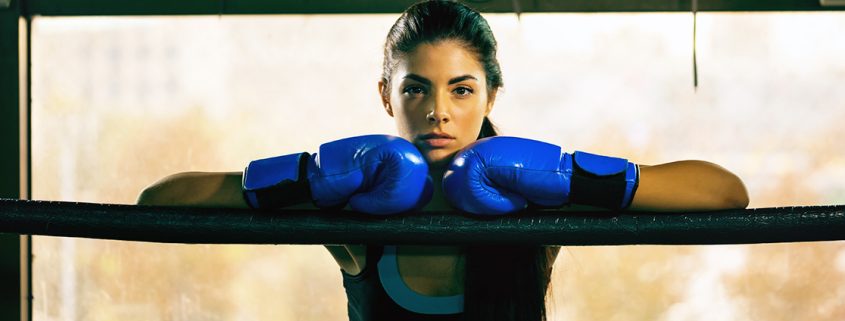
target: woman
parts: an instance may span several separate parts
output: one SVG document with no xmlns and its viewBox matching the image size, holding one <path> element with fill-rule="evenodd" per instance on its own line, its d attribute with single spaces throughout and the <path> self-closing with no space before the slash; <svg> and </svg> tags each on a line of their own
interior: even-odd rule
<svg viewBox="0 0 845 321">
<path fill-rule="evenodd" d="M 385 46 L 383 72 L 378 88 L 386 114 L 395 119 L 398 135 L 414 145 L 427 163 L 429 176 L 433 181 L 433 195 L 422 210 L 452 209 L 443 194 L 441 181 L 456 154 L 479 138 L 498 135 L 487 116 L 492 110 L 498 90 L 503 84 L 496 53 L 496 42 L 486 21 L 479 13 L 464 5 L 449 1 L 430 1 L 416 4 L 407 9 L 390 29 Z M 477 247 L 419 246 L 383 247 L 356 245 L 326 246 L 341 268 L 349 302 L 349 317 L 355 320 L 545 320 L 545 297 L 557 247 Z M 680 161 L 652 166 L 639 165 L 639 182 L 628 208 L 635 210 L 710 210 L 747 207 L 748 195 L 740 179 L 719 166 L 701 161 Z M 139 204 L 232 207 L 246 207 L 242 189 L 242 172 L 230 173 L 183 173 L 170 176 L 146 189 L 139 198 Z"/>
</svg>

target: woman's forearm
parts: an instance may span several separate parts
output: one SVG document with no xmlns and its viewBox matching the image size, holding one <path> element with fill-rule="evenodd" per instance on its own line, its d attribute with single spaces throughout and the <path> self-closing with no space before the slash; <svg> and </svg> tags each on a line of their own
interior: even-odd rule
<svg viewBox="0 0 845 321">
<path fill-rule="evenodd" d="M 702 161 L 679 161 L 652 166 L 641 165 L 640 182 L 630 208 L 636 210 L 670 211 L 675 210 L 710 210 L 744 208 L 749 204 L 748 194 L 742 181 L 734 174 L 715 164 Z M 137 204 L 142 205 L 221 207 L 247 208 L 242 195 L 242 172 L 187 172 L 172 175 L 160 180 L 144 190 L 140 195 Z"/>
<path fill-rule="evenodd" d="M 705 211 L 710 210 L 745 208 L 749 202 L 748 194 L 743 183 L 737 176 L 718 165 L 702 161 L 679 161 L 652 166 L 641 166 L 639 186 L 632 202 L 631 209 L 636 210 L 670 211 L 677 210 Z"/>
<path fill-rule="evenodd" d="M 144 190 L 140 195 L 137 202 L 138 205 L 186 206 L 243 208 L 248 207 L 242 195 L 242 172 L 187 172 L 172 175 L 160 180 Z"/>
</svg>

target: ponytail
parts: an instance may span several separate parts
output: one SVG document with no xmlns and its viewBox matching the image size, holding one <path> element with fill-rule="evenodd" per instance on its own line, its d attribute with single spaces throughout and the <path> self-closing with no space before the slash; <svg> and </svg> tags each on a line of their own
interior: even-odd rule
<svg viewBox="0 0 845 321">
<path fill-rule="evenodd" d="M 498 131 L 496 127 L 489 119 L 489 117 L 485 116 L 483 120 L 482 126 L 479 134 L 477 139 L 488 137 L 498 136 Z"/>
</svg>

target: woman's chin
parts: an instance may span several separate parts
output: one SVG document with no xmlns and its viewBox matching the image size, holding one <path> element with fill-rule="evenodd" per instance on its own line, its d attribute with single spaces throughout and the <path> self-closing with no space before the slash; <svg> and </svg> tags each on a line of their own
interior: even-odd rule
<svg viewBox="0 0 845 321">
<path fill-rule="evenodd" d="M 430 168 L 441 168 L 445 169 L 448 165 L 451 160 L 458 151 L 454 151 L 442 149 L 435 149 L 424 152 L 424 157 Z"/>
</svg>

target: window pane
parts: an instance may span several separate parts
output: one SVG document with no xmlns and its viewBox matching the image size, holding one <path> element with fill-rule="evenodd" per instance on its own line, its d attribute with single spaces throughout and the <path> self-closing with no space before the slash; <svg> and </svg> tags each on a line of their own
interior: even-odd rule
<svg viewBox="0 0 845 321">
<path fill-rule="evenodd" d="M 131 204 L 144 187 L 169 174 L 186 171 L 239 171 L 250 159 L 315 149 L 323 142 L 366 133 L 395 133 L 394 121 L 382 110 L 377 93 L 384 37 L 397 15 L 287 15 L 283 16 L 35 18 L 33 32 L 33 198 Z M 503 134 L 534 138 L 558 144 L 568 151 L 582 150 L 626 157 L 638 163 L 654 164 L 683 159 L 705 159 L 729 168 L 747 183 L 753 207 L 845 204 L 845 157 L 840 140 L 845 131 L 836 123 L 845 117 L 845 56 L 843 13 L 699 13 L 698 22 L 699 89 L 692 86 L 692 20 L 689 14 L 559 14 L 487 15 L 498 40 L 505 85 L 491 116 Z M 337 265 L 321 246 L 178 245 L 46 237 L 34 238 L 33 283 L 35 320 L 345 320 L 346 302 Z M 553 320 L 841 320 L 845 313 L 845 294 L 836 287 L 844 281 L 845 255 L 841 241 L 766 245 L 565 247 L 555 266 L 549 312 Z"/>
</svg>

